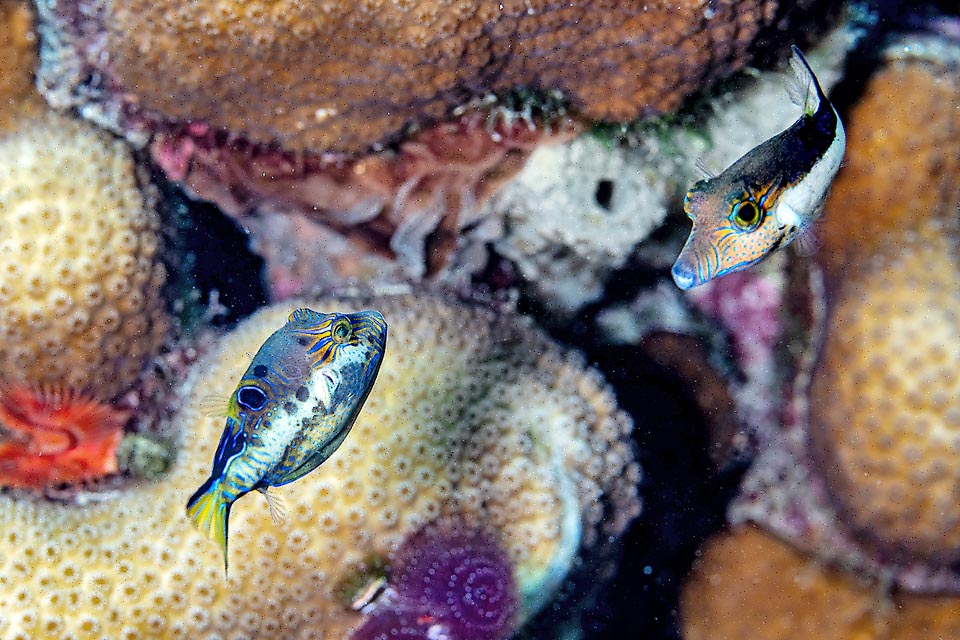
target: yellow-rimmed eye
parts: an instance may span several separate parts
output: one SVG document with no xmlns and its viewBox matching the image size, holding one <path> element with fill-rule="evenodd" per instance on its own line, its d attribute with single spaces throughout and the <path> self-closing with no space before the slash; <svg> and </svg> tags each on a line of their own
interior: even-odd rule
<svg viewBox="0 0 960 640">
<path fill-rule="evenodd" d="M 349 319 L 342 317 L 334 321 L 331 331 L 332 340 L 337 343 L 344 343 L 348 341 L 352 335 L 352 327 Z"/>
<path fill-rule="evenodd" d="M 735 225 L 742 230 L 752 230 L 756 228 L 762 220 L 762 214 L 761 210 L 756 203 L 751 200 L 746 200 L 739 203 L 735 206 L 732 218 Z"/>
</svg>

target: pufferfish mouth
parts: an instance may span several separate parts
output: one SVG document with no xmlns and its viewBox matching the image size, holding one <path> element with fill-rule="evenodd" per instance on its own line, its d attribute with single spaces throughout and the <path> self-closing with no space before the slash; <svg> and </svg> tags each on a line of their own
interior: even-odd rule
<svg viewBox="0 0 960 640">
<path fill-rule="evenodd" d="M 691 265 L 678 261 L 672 266 L 671 273 L 673 278 L 677 286 L 682 290 L 687 290 L 701 283 L 695 268 Z"/>
</svg>

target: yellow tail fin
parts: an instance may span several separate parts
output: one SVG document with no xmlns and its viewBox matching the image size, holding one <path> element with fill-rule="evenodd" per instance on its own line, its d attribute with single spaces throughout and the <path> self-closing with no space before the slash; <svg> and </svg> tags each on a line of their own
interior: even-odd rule
<svg viewBox="0 0 960 640">
<path fill-rule="evenodd" d="M 197 491 L 189 500 L 186 507 L 187 514 L 198 529 L 208 538 L 217 542 L 223 552 L 225 575 L 228 567 L 228 559 L 227 555 L 228 521 L 231 504 L 224 499 L 223 492 L 219 482 L 208 482 Z"/>
</svg>

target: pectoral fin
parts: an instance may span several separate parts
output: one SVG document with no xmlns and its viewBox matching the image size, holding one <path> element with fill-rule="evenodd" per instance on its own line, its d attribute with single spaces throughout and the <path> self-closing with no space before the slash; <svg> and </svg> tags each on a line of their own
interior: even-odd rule
<svg viewBox="0 0 960 640">
<path fill-rule="evenodd" d="M 271 492 L 265 487 L 257 490 L 265 497 L 273 524 L 279 526 L 285 521 L 287 512 L 286 506 L 282 496 L 279 492 L 275 490 Z"/>
</svg>

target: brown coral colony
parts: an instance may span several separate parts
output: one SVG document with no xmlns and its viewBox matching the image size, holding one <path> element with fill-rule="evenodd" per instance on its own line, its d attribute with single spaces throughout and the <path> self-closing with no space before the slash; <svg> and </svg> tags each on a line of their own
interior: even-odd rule
<svg viewBox="0 0 960 640">
<path fill-rule="evenodd" d="M 573 107 L 592 120 L 629 120 L 675 109 L 688 94 L 744 65 L 746 49 L 762 25 L 771 21 L 777 3 L 767 0 L 709 3 L 687 0 L 678 3 L 507 1 L 496 3 L 464 0 L 292 3 L 254 2 L 185 3 L 136 1 L 114 4 L 100 15 L 109 34 L 109 69 L 100 69 L 127 94 L 127 104 L 171 122 L 202 122 L 259 143 L 276 143 L 287 150 L 362 152 L 397 135 L 407 126 L 447 119 L 452 109 L 482 95 L 525 87 L 563 91 Z"/>
</svg>

